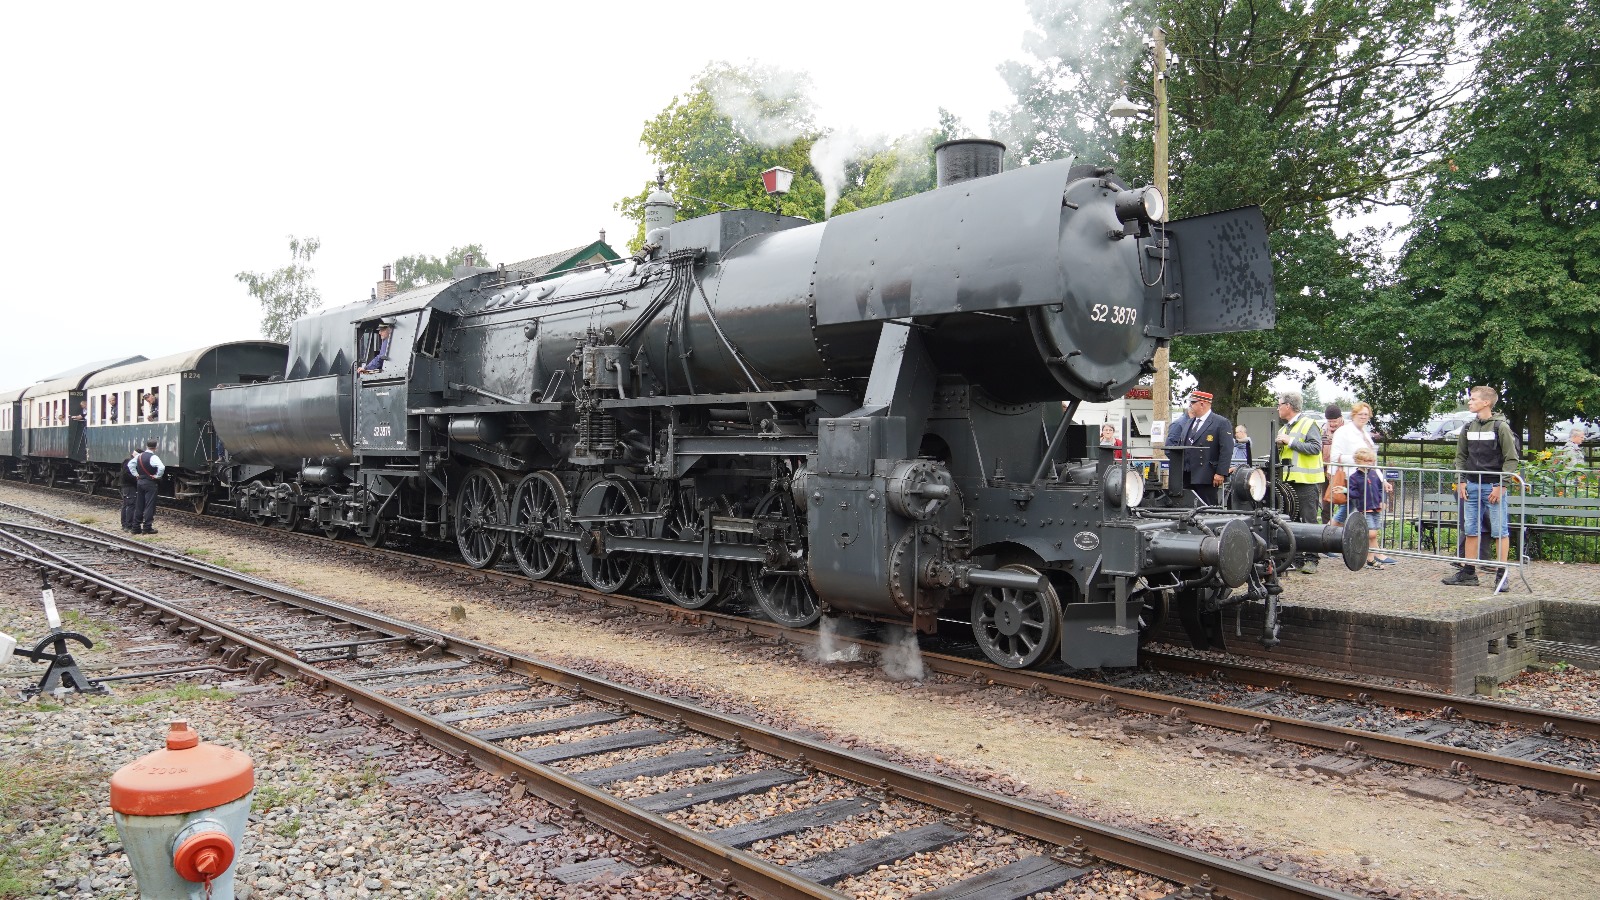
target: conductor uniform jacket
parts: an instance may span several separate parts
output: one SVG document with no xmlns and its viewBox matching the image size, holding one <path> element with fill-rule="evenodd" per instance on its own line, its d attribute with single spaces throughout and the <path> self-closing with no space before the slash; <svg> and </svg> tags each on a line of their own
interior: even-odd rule
<svg viewBox="0 0 1600 900">
<path fill-rule="evenodd" d="M 1184 486 L 1212 487 L 1214 475 L 1226 475 L 1231 464 L 1234 450 L 1233 425 L 1228 419 L 1212 411 L 1195 428 L 1194 421 L 1187 414 L 1173 423 L 1168 432 L 1166 448 L 1170 455 L 1176 450 L 1182 453 L 1182 459 L 1172 461 L 1174 470 L 1182 469 Z"/>
</svg>

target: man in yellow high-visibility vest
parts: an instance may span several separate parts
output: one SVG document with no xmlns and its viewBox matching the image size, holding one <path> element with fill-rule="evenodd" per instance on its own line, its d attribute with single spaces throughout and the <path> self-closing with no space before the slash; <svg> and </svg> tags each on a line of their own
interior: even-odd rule
<svg viewBox="0 0 1600 900">
<path fill-rule="evenodd" d="M 1326 480 L 1322 454 L 1322 423 L 1303 411 L 1303 395 L 1297 391 L 1283 391 L 1278 396 L 1278 415 L 1285 424 L 1275 438 L 1281 469 L 1281 477 L 1293 490 L 1297 501 L 1294 520 L 1314 524 L 1319 520 L 1322 486 Z M 1313 553 L 1297 555 L 1290 565 L 1297 565 L 1302 574 L 1314 574 L 1317 570 L 1317 556 Z"/>
</svg>

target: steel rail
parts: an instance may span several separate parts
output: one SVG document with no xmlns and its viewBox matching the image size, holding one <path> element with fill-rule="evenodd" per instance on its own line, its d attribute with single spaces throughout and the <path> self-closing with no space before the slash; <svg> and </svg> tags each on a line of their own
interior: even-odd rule
<svg viewBox="0 0 1600 900">
<path fill-rule="evenodd" d="M 552 686 L 688 728 L 907 799 L 1064 847 L 1069 854 L 1083 854 L 1181 883 L 1209 885 L 1226 896 L 1240 900 L 1343 897 L 1347 895 L 1238 862 L 1212 857 L 1166 840 L 1072 816 L 1037 803 L 1011 798 L 773 729 L 747 719 L 700 709 L 687 703 L 642 692 L 600 678 L 463 639 L 445 637 L 451 653 L 544 681 Z M 747 853 L 720 845 L 699 834 L 449 726 L 298 659 L 292 650 L 240 635 L 224 623 L 205 623 L 307 684 L 336 690 L 356 707 L 486 770 L 525 781 L 529 791 L 558 807 L 689 868 L 758 897 L 844 897 Z M 202 562 L 152 552 L 137 542 L 129 542 L 147 561 L 280 602 L 301 605 L 377 630 L 407 624 Z M 143 600 L 147 593 L 109 579 L 74 574 L 91 582 Z M 84 567 L 67 560 L 35 562 L 67 570 Z M 194 611 L 162 604 L 163 610 L 193 618 Z M 0 548 L 0 554 L 18 556 L 17 551 Z"/>
<path fill-rule="evenodd" d="M 1177 713 L 1188 721 L 1230 731 L 1273 737 L 1309 746 L 1578 797 L 1600 796 L 1600 773 L 1568 768 L 1301 719 L 1141 691 L 1035 671 L 1002 668 L 989 663 L 923 651 L 923 665 L 933 672 L 980 683 L 987 682 L 1047 695 L 1173 719 Z M 528 580 L 526 576 L 391 551 L 381 551 L 411 564 L 430 565 L 482 581 L 506 584 L 522 591 L 577 602 L 585 600 L 653 615 L 814 647 L 820 642 L 817 633 L 705 610 L 690 610 L 654 600 L 598 592 L 582 586 Z M 1574 718 L 1549 713 L 1535 716 L 1540 731 L 1551 718 L 1558 723 Z M 853 638 L 866 649 L 882 650 L 882 644 Z M 344 615 L 375 615 L 351 608 Z M 306 603 L 330 603 L 307 595 Z M 138 541 L 126 541 L 137 548 L 150 546 Z M 404 624 L 376 617 L 398 628 Z M 224 568 L 215 570 L 239 578 Z"/>
<path fill-rule="evenodd" d="M 1600 741 L 1600 718 L 1513 705 L 1475 697 L 1459 697 L 1403 688 L 1379 686 L 1339 678 L 1282 672 L 1263 666 L 1231 662 L 1222 662 L 1148 651 L 1144 655 L 1146 662 L 1160 669 L 1200 677 L 1221 676 L 1234 683 L 1270 689 L 1286 689 L 1311 696 L 1375 703 L 1418 712 L 1432 712 L 1493 725 L 1516 725 L 1544 733 Z"/>
</svg>

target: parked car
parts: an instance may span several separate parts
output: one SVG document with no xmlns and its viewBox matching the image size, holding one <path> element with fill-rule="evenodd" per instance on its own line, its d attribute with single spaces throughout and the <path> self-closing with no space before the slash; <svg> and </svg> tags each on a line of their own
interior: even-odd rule
<svg viewBox="0 0 1600 900">
<path fill-rule="evenodd" d="M 1459 412 L 1432 417 L 1421 426 L 1402 435 L 1404 440 L 1426 440 L 1454 438 L 1471 419 L 1471 413 Z"/>
</svg>

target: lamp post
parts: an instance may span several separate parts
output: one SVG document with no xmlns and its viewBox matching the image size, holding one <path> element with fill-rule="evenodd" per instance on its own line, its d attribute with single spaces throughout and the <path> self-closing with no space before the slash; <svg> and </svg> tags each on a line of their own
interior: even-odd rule
<svg viewBox="0 0 1600 900">
<path fill-rule="evenodd" d="M 776 166 L 765 170 L 761 173 L 764 188 L 767 194 L 774 199 L 777 214 L 781 215 L 781 197 L 788 193 L 795 173 L 781 166 Z"/>
<path fill-rule="evenodd" d="M 1164 224 L 1172 204 L 1168 186 L 1168 120 L 1167 107 L 1165 31 L 1158 23 L 1152 27 L 1151 35 L 1153 43 L 1154 63 L 1153 87 L 1155 100 L 1154 121 L 1155 126 L 1153 168 L 1155 186 L 1166 200 L 1160 218 Z M 1153 419 L 1161 422 L 1164 429 L 1171 412 L 1170 346 L 1164 345 L 1157 348 L 1152 361 L 1155 370 L 1152 391 Z M 1149 114 L 1151 110 L 1120 98 L 1108 109 L 1108 114 L 1115 117 L 1134 117 Z M 1159 460 L 1167 458 L 1164 450 L 1155 450 L 1154 455 Z M 1161 481 L 1164 487 L 1168 484 L 1168 474 L 1162 470 Z"/>
</svg>

